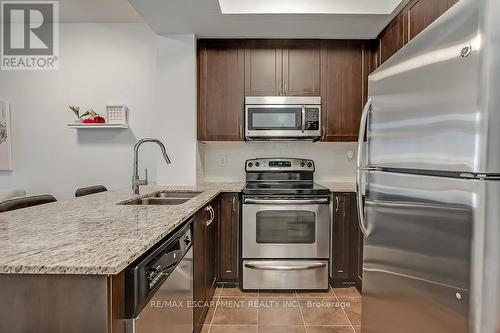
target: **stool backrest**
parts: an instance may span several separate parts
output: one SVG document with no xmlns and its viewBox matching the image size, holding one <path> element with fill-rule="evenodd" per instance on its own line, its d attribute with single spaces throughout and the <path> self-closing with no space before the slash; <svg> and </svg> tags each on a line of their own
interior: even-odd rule
<svg viewBox="0 0 500 333">
<path fill-rule="evenodd" d="M 40 205 L 57 201 L 53 196 L 49 195 L 39 195 L 35 196 L 30 196 L 26 197 L 7 200 L 0 203 L 0 212 L 4 212 L 14 210 Z"/>
<path fill-rule="evenodd" d="M 77 189 L 75 193 L 75 197 L 79 197 L 89 195 L 107 191 L 107 189 L 105 186 L 101 185 L 97 185 L 95 186 L 91 186 Z"/>
</svg>

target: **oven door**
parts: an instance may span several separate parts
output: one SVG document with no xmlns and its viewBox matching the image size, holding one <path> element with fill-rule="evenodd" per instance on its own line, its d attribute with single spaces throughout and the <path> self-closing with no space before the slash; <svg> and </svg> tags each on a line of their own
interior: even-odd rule
<svg viewBox="0 0 500 333">
<path fill-rule="evenodd" d="M 242 248 L 243 258 L 250 259 L 254 258 L 277 259 L 329 258 L 329 232 L 330 224 L 329 201 L 328 197 L 309 199 L 264 199 L 245 197 L 243 207 L 243 224 L 242 233 L 243 243 Z"/>
</svg>

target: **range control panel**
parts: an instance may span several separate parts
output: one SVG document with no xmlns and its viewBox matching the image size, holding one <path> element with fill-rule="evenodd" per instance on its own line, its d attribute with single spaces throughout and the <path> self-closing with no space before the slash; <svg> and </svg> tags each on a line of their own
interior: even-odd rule
<svg viewBox="0 0 500 333">
<path fill-rule="evenodd" d="M 311 171 L 311 172 L 315 170 L 315 166 L 313 161 L 308 159 L 288 158 L 260 158 L 258 159 L 251 159 L 246 161 L 245 170 L 248 172 L 279 171 Z"/>
</svg>

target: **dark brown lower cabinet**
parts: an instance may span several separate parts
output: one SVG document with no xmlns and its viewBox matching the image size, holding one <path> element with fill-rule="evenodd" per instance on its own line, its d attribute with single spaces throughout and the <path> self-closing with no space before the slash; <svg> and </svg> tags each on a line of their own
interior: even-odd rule
<svg viewBox="0 0 500 333">
<path fill-rule="evenodd" d="M 194 312 L 194 332 L 200 332 L 203 326 L 204 321 L 209 308 L 208 303 L 212 298 L 214 293 L 217 279 L 217 247 L 219 216 L 218 211 L 219 203 L 217 198 L 195 214 L 193 224 L 193 240 L 194 244 L 193 255 L 193 259 L 194 299 L 195 303 Z M 213 210 L 213 215 L 210 211 L 210 206 Z"/>
<path fill-rule="evenodd" d="M 333 263 L 331 277 L 331 281 L 334 286 L 347 286 L 354 285 L 361 289 L 362 277 L 362 264 L 363 236 L 359 227 L 358 220 L 355 194 L 351 193 L 333 193 L 332 236 L 332 249 Z"/>
<path fill-rule="evenodd" d="M 240 218 L 240 206 L 239 193 L 225 193 L 221 195 L 220 202 L 220 213 L 219 236 L 219 280 L 227 282 L 236 282 L 238 278 L 239 249 L 238 242 Z"/>
</svg>

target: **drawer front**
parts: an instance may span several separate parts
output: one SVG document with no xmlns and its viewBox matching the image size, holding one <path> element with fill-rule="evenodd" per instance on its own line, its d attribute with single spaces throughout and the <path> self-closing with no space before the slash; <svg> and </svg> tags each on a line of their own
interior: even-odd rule
<svg viewBox="0 0 500 333">
<path fill-rule="evenodd" d="M 243 263 L 243 289 L 300 289 L 323 290 L 328 289 L 328 260 L 245 260 Z"/>
</svg>

